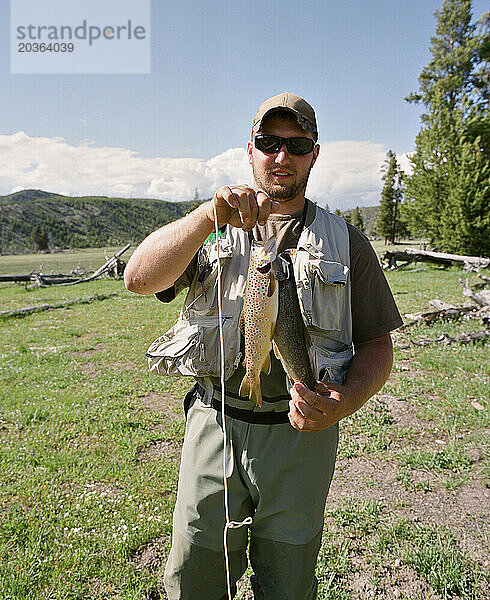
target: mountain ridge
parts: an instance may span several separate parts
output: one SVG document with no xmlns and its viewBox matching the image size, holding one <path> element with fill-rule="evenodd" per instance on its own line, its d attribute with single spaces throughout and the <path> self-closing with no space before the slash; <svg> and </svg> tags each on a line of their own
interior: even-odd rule
<svg viewBox="0 0 490 600">
<path fill-rule="evenodd" d="M 39 250 L 92 247 L 101 247 L 111 245 L 137 244 L 152 231 L 169 222 L 181 217 L 197 205 L 200 201 L 178 202 L 170 202 L 158 199 L 138 198 L 116 198 L 105 196 L 67 196 L 42 190 L 27 189 L 0 197 L 0 253 L 5 254 L 19 254 Z"/>
</svg>

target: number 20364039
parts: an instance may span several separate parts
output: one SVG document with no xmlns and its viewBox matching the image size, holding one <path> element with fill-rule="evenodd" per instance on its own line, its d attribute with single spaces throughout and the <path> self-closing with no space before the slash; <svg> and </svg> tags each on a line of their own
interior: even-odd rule
<svg viewBox="0 0 490 600">
<path fill-rule="evenodd" d="M 42 52 L 40 53 L 49 52 L 59 52 L 63 53 L 68 52 L 73 52 L 75 48 L 74 43 L 51 43 L 47 44 L 43 43 L 26 43 L 22 42 L 18 44 L 18 48 L 17 52 L 21 53 L 28 52 Z"/>
</svg>

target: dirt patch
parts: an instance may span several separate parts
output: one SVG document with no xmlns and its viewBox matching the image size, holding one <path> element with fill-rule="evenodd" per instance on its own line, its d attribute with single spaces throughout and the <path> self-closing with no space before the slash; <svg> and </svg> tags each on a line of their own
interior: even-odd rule
<svg viewBox="0 0 490 600">
<path fill-rule="evenodd" d="M 170 540 L 170 536 L 162 536 L 162 537 L 154 539 L 138 548 L 132 555 L 132 562 L 136 570 L 147 569 L 151 571 L 162 570 L 166 561 L 168 547 Z"/>
<path fill-rule="evenodd" d="M 166 456 L 172 459 L 180 456 L 181 448 L 180 444 L 174 441 L 160 440 L 152 443 L 139 449 L 136 457 L 139 462 L 148 462 Z"/>
<path fill-rule="evenodd" d="M 95 363 L 85 363 L 79 365 L 79 368 L 82 372 L 88 378 L 95 378 L 99 376 L 102 371 L 103 367 L 99 366 L 98 365 L 97 367 Z"/>
<path fill-rule="evenodd" d="M 103 350 L 107 349 L 107 345 L 104 343 L 99 343 L 95 344 L 92 348 L 86 350 L 78 351 L 74 351 L 73 354 L 83 357 L 90 357 L 98 353 Z"/>
<path fill-rule="evenodd" d="M 410 429 L 415 431 L 423 429 L 422 422 L 416 417 L 416 408 L 414 405 L 407 401 L 388 394 L 378 394 L 377 397 L 387 408 L 393 420 L 393 424 L 397 427 Z"/>
<path fill-rule="evenodd" d="M 441 596 L 435 593 L 426 581 L 418 576 L 414 570 L 407 566 L 396 563 L 392 565 L 384 564 L 379 566 L 376 575 L 363 557 L 357 557 L 352 560 L 357 569 L 349 579 L 349 587 L 353 594 L 353 600 L 391 600 L 395 599 L 408 600 L 415 598 L 422 598 L 426 600 L 441 600 Z"/>
<path fill-rule="evenodd" d="M 485 549 L 485 537 L 490 517 L 490 492 L 481 476 L 475 476 L 467 483 L 451 491 L 442 486 L 440 473 L 435 472 L 415 471 L 410 472 L 415 484 L 418 480 L 429 481 L 431 489 L 427 491 L 409 491 L 396 479 L 397 466 L 395 461 L 384 461 L 373 458 L 357 458 L 339 459 L 327 502 L 327 511 L 335 508 L 339 499 L 352 499 L 356 501 L 364 501 L 373 500 L 387 503 L 395 518 L 407 517 L 426 526 L 439 525 L 445 527 L 453 533 L 461 546 L 473 559 L 486 568 L 489 564 L 488 554 Z"/>
<path fill-rule="evenodd" d="M 151 392 L 146 395 L 138 398 L 138 399 L 147 410 L 167 416 L 172 419 L 176 417 L 180 417 L 182 413 L 181 407 L 182 403 L 181 399 L 177 398 L 166 392 L 159 393 Z"/>
<path fill-rule="evenodd" d="M 102 363 L 98 362 L 94 363 L 83 363 L 79 365 L 80 370 L 88 377 L 93 378 L 98 377 L 104 369 L 108 369 L 121 371 L 136 370 L 137 367 L 132 363 L 128 361 L 114 361 L 110 363 Z"/>
</svg>

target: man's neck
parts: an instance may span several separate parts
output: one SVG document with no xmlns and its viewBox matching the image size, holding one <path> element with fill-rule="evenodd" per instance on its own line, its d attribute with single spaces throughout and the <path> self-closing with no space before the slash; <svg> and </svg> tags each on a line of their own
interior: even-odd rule
<svg viewBox="0 0 490 600">
<path fill-rule="evenodd" d="M 279 201 L 281 205 L 274 210 L 274 214 L 293 215 L 301 212 L 304 208 L 306 200 L 304 195 L 301 195 L 290 200 L 284 201 Z M 270 199 L 275 200 L 274 197 Z"/>
</svg>

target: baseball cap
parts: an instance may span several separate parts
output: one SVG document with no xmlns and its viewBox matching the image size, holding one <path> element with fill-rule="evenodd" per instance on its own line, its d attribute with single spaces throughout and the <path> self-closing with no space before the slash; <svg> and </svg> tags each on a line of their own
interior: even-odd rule
<svg viewBox="0 0 490 600">
<path fill-rule="evenodd" d="M 252 127 L 253 134 L 259 130 L 265 117 L 272 112 L 283 109 L 288 110 L 295 114 L 299 124 L 304 130 L 317 135 L 317 126 L 315 112 L 311 105 L 307 101 L 300 97 L 289 92 L 284 92 L 265 100 L 260 106 L 253 120 Z"/>
</svg>

